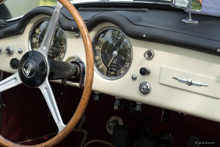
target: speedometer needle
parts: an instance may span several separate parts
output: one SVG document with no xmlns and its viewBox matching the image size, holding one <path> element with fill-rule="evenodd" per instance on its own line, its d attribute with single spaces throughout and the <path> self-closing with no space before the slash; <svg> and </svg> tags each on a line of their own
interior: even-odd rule
<svg viewBox="0 0 220 147">
<path fill-rule="evenodd" d="M 113 56 L 109 63 L 107 67 L 108 68 L 112 62 L 115 56 L 116 57 L 117 56 L 119 48 L 118 47 L 116 51 L 113 51 Z"/>
<path fill-rule="evenodd" d="M 114 58 L 114 56 L 113 56 L 107 67 L 108 68 L 112 62 L 112 61 Z"/>
</svg>

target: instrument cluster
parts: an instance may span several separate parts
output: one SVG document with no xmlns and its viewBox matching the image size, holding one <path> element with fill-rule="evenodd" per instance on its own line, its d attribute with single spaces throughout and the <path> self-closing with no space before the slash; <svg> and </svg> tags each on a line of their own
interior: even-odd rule
<svg viewBox="0 0 220 147">
<path fill-rule="evenodd" d="M 133 51 L 131 43 L 129 39 L 120 29 L 113 27 L 109 27 L 103 29 L 97 33 L 92 42 L 93 46 L 94 57 L 95 67 L 95 71 L 102 77 L 109 80 L 115 80 L 120 78 L 124 76 L 128 71 L 132 63 Z M 67 48 L 67 40 L 65 32 L 57 23 L 57 27 L 50 50 L 47 58 L 59 61 L 63 59 L 65 55 Z M 49 23 L 49 19 L 41 19 L 33 25 L 29 35 L 29 44 L 31 50 L 37 50 L 40 46 L 42 42 L 46 32 L 47 27 Z"/>
<path fill-rule="evenodd" d="M 120 30 L 116 28 L 110 27 L 111 28 L 106 28 L 97 33 L 92 42 L 93 44 L 94 57 L 95 65 L 95 71 L 101 76 L 106 79 L 113 80 L 118 79 L 125 75 L 131 66 L 133 53 L 131 44 L 128 37 Z"/>
<path fill-rule="evenodd" d="M 57 28 L 54 36 L 50 50 L 48 56 L 49 59 L 51 59 L 59 61 L 63 59 L 65 55 L 67 47 L 67 41 L 65 32 L 57 23 Z M 33 50 L 37 50 L 40 46 L 42 42 L 45 35 L 48 24 L 50 19 L 42 19 L 40 20 L 34 24 L 30 32 L 29 37 L 29 41 L 30 49 Z"/>
</svg>

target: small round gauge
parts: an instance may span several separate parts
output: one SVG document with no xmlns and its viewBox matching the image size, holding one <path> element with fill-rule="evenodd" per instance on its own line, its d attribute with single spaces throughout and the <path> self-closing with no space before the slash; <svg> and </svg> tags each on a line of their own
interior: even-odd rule
<svg viewBox="0 0 220 147">
<path fill-rule="evenodd" d="M 48 56 L 49 59 L 51 59 L 59 61 L 63 59 L 66 51 L 66 35 L 64 30 L 57 24 L 56 32 L 55 33 L 50 50 Z M 49 23 L 49 19 L 43 19 L 41 20 L 40 20 L 35 24 L 31 30 L 29 40 L 31 50 L 37 50 L 40 46 L 42 42 L 46 32 L 47 27 Z"/>
<path fill-rule="evenodd" d="M 120 30 L 116 28 L 106 28 L 100 31 L 94 38 L 92 42 L 93 42 L 93 48 L 95 65 L 95 69 L 98 74 L 107 79 L 113 80 L 116 79 L 121 78 L 129 69 L 131 65 L 132 59 L 132 46 L 127 36 Z"/>
</svg>

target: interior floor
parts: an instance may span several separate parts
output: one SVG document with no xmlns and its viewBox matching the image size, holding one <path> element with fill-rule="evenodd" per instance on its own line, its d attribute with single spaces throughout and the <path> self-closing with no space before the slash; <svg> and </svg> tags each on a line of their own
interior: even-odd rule
<svg viewBox="0 0 220 147">
<path fill-rule="evenodd" d="M 174 147 L 186 147 L 188 139 L 192 136 L 196 136 L 201 140 L 201 147 L 203 142 L 213 142 L 207 146 L 220 146 L 220 142 L 219 138 L 220 134 L 220 127 L 219 123 L 199 118 L 178 112 L 170 111 L 169 118 L 167 122 L 161 122 L 161 113 L 163 109 L 147 105 L 142 105 L 142 111 L 134 114 L 129 112 L 129 106 L 133 102 L 121 99 L 123 100 L 120 100 L 128 106 L 124 111 L 120 110 L 114 110 L 114 106 L 115 98 L 111 96 L 103 94 L 100 95 L 100 100 L 98 101 L 93 100 L 94 95 L 93 91 L 87 108 L 85 114 L 85 121 L 78 125 L 81 129 L 86 130 L 88 134 L 85 142 L 87 142 L 95 139 L 112 142 L 112 135 L 109 134 L 106 129 L 106 124 L 110 117 L 117 116 L 123 120 L 123 125 L 130 130 L 129 147 L 133 147 L 139 137 L 139 133 L 142 129 L 147 128 L 152 131 L 152 139 L 157 141 L 165 134 L 171 134 L 174 138 Z M 23 144 L 29 144 L 38 143 L 46 140 L 53 136 L 57 129 L 49 110 L 39 89 L 34 89 L 28 88 L 23 85 L 21 85 L 4 92 L 4 100 L 1 130 L 1 135 L 10 140 L 16 142 L 20 142 L 30 140 L 30 141 Z M 68 86 L 64 86 L 59 84 L 51 83 L 64 123 L 67 123 L 74 112 L 80 99 L 82 93 L 82 89 Z M 58 147 L 65 146 L 80 146 L 83 139 L 84 134 L 76 129 L 69 136 L 56 146 Z M 89 147 L 103 147 L 108 146 L 101 143 L 94 143 L 87 146 Z M 40 139 L 32 140 L 38 137 L 43 137 Z"/>
</svg>

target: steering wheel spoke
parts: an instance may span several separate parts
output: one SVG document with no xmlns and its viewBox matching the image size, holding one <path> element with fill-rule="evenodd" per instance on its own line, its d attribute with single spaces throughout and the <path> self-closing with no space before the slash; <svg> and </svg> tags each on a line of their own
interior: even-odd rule
<svg viewBox="0 0 220 147">
<path fill-rule="evenodd" d="M 57 25 L 61 11 L 62 6 L 63 7 L 61 3 L 57 1 L 57 4 L 54 11 L 51 19 L 48 25 L 44 38 L 39 49 L 37 50 L 41 53 L 46 57 L 47 57 L 52 43 L 53 42 L 54 34 L 55 34 Z"/>
<path fill-rule="evenodd" d="M 64 129 L 66 125 L 64 125 L 63 121 L 60 114 L 56 101 L 52 90 L 50 85 L 47 79 L 45 81 L 39 88 L 41 91 L 48 106 L 54 120 L 58 128 L 59 133 L 60 132 Z"/>
<path fill-rule="evenodd" d="M 92 44 L 90 39 L 88 30 L 82 18 L 76 8 L 67 0 L 58 0 L 58 1 L 49 24 L 48 25 L 46 33 L 41 45 L 37 51 L 30 51 L 23 55 L 19 63 L 20 65 L 17 73 L 6 79 L 0 82 L 0 92 L 6 90 L 22 83 L 29 87 L 35 88 L 39 88 L 41 91 L 47 104 L 53 118 L 58 128 L 59 133 L 53 138 L 43 143 L 38 144 L 33 146 L 54 146 L 65 138 L 73 129 L 77 124 L 85 111 L 87 105 L 89 101 L 90 95 L 92 90 L 92 86 L 94 73 L 94 60 Z M 49 76 L 49 65 L 47 57 L 53 40 L 61 10 L 63 6 L 68 10 L 75 21 L 81 34 L 85 49 L 86 61 L 86 79 L 84 88 L 82 96 L 78 106 L 75 112 L 72 117 L 69 121 L 67 125 L 64 124 L 62 119 L 52 90 L 48 80 Z M 7 146 L 20 147 L 21 145 L 12 142 L 0 136 L 0 145 Z"/>
<path fill-rule="evenodd" d="M 0 82 L 0 92 L 2 92 L 6 90 L 14 87 L 22 83 L 21 81 L 18 73 L 16 73 L 14 74 Z"/>
</svg>

